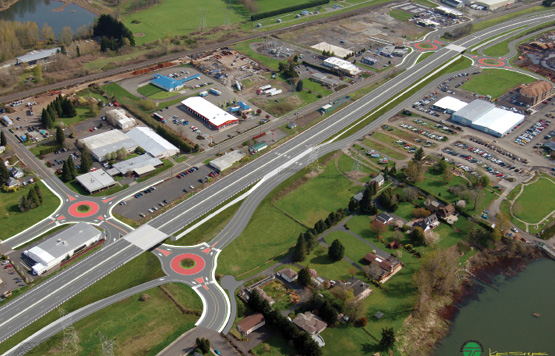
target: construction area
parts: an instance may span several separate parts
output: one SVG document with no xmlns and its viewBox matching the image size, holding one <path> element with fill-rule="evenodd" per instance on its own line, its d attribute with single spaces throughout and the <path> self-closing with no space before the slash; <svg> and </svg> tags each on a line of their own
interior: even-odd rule
<svg viewBox="0 0 555 356">
<path fill-rule="evenodd" d="M 540 75 L 548 78 L 552 81 L 555 80 L 555 32 L 551 31 L 540 35 L 533 40 L 519 45 L 518 48 L 520 55 L 516 63 L 520 67 L 536 73 Z"/>
</svg>

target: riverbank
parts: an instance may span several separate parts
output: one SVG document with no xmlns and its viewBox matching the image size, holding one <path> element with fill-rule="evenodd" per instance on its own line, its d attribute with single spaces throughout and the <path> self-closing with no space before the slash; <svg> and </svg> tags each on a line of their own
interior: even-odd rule
<svg viewBox="0 0 555 356">
<path fill-rule="evenodd" d="M 478 253 L 468 261 L 461 277 L 462 281 L 460 289 L 450 296 L 428 301 L 429 311 L 423 315 L 414 314 L 407 319 L 399 331 L 397 336 L 398 342 L 397 346 L 402 355 L 421 356 L 430 356 L 434 351 L 449 334 L 453 322 L 461 309 L 471 301 L 476 300 L 485 287 L 496 289 L 492 282 L 493 278 L 500 275 L 508 277 L 516 276 L 525 269 L 528 264 L 543 256 L 537 248 L 511 240 L 497 249 L 482 251 Z"/>
<path fill-rule="evenodd" d="M 7 6 L 0 7 L 0 12 L 7 10 L 12 6 L 18 2 L 20 0 L 8 0 L 6 5 Z"/>
<path fill-rule="evenodd" d="M 98 16 L 102 14 L 112 14 L 114 10 L 97 2 L 86 0 L 53 0 L 63 3 L 61 6 L 51 11 L 60 12 L 64 10 L 69 4 L 74 4 Z M 6 6 L 0 8 L 0 12 L 7 10 L 12 6 L 16 4 L 20 0 L 8 0 Z M 41 23 L 37 25 L 42 25 Z"/>
</svg>

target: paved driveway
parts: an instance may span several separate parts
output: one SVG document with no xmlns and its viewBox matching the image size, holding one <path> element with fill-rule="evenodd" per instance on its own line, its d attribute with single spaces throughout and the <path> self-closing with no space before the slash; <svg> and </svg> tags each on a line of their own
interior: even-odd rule
<svg viewBox="0 0 555 356">
<path fill-rule="evenodd" d="M 241 356 L 233 347 L 231 347 L 223 336 L 217 332 L 201 327 L 196 327 L 183 335 L 159 353 L 156 356 L 180 356 L 185 355 L 192 351 L 195 347 L 195 342 L 197 338 L 206 338 L 210 341 L 211 349 L 218 349 L 222 355 L 231 356 Z"/>
</svg>

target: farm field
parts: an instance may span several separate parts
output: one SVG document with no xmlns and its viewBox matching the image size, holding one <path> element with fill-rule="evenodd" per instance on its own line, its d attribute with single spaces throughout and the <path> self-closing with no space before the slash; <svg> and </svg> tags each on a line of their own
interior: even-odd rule
<svg viewBox="0 0 555 356">
<path fill-rule="evenodd" d="M 111 339 L 115 340 L 115 348 L 122 354 L 147 354 L 156 350 L 160 351 L 177 337 L 188 330 L 194 328 L 198 315 L 192 314 L 183 314 L 178 307 L 161 289 L 157 287 L 123 300 L 98 311 L 74 324 L 75 329 L 79 338 L 79 348 L 80 354 L 101 354 L 101 344 L 97 333 L 101 333 Z M 180 304 L 200 314 L 202 310 L 202 303 L 197 294 L 189 287 L 185 285 L 172 283 L 164 286 Z M 31 351 L 29 355 L 43 355 L 61 352 L 63 343 L 63 332 L 60 332 Z M 149 295 L 151 299 L 144 301 L 138 299 L 145 294 Z M 149 332 L 145 332 L 148 328 Z"/>
<path fill-rule="evenodd" d="M 552 199 L 547 199 L 545 198 L 555 196 L 555 183 L 551 178 L 541 177 L 536 181 L 528 185 L 524 186 L 524 190 L 514 203 L 512 211 L 515 216 L 526 222 L 533 224 L 537 223 L 555 209 L 555 205 Z"/>
<path fill-rule="evenodd" d="M 151 84 L 146 85 L 138 88 L 137 91 L 138 93 L 151 98 L 151 99 L 156 100 L 164 99 L 172 97 L 179 95 L 179 92 L 168 92 L 161 89 Z"/>
<path fill-rule="evenodd" d="M 493 98 L 497 98 L 502 95 L 510 89 L 515 87 L 520 84 L 528 84 L 534 82 L 535 78 L 523 74 L 501 69 L 483 69 L 481 74 L 475 76 L 463 84 L 461 88 L 484 96 L 489 95 Z"/>
</svg>

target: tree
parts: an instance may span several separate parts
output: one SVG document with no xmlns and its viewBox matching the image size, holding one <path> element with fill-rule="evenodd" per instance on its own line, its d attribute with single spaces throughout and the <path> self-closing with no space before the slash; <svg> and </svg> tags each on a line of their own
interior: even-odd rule
<svg viewBox="0 0 555 356">
<path fill-rule="evenodd" d="M 197 338 L 196 341 L 196 347 L 204 354 L 209 353 L 210 351 L 210 342 L 208 339 L 204 338 Z"/>
<path fill-rule="evenodd" d="M 65 44 L 67 45 L 70 44 L 73 39 L 74 35 L 73 30 L 68 26 L 64 26 L 59 36 L 60 41 Z"/>
<path fill-rule="evenodd" d="M 413 156 L 414 161 L 419 162 L 424 158 L 424 151 L 422 147 L 420 147 L 415 151 L 414 158 Z"/>
<path fill-rule="evenodd" d="M 307 286 L 310 284 L 311 278 L 310 272 L 308 266 L 306 266 L 306 267 L 300 270 L 298 276 L 298 280 L 299 284 L 303 286 Z"/>
<path fill-rule="evenodd" d="M 36 64 L 34 68 L 33 69 L 33 79 L 35 83 L 39 83 L 42 82 L 43 78 L 43 72 L 42 67 L 40 64 Z"/>
<path fill-rule="evenodd" d="M 136 153 L 140 155 L 141 155 L 147 152 L 141 147 L 139 146 L 135 149 L 135 153 Z"/>
<path fill-rule="evenodd" d="M 302 262 L 306 258 L 307 252 L 307 244 L 302 233 L 301 234 L 298 239 L 297 243 L 295 247 L 295 251 L 293 256 L 293 260 L 296 262 Z"/>
<path fill-rule="evenodd" d="M 110 15 L 102 14 L 97 20 L 93 28 L 93 36 L 104 37 L 113 40 L 116 46 L 116 49 L 124 45 L 123 39 L 127 38 L 130 46 L 135 46 L 135 42 L 133 34 L 123 23 L 119 21 L 115 18 Z"/>
<path fill-rule="evenodd" d="M 411 211 L 412 216 L 416 218 L 423 218 L 428 217 L 431 213 L 430 211 L 424 208 L 416 208 Z"/>
<path fill-rule="evenodd" d="M 18 204 L 19 209 L 21 212 L 25 212 L 29 210 L 30 208 L 30 203 L 27 196 L 21 196 L 20 199 L 19 206 Z"/>
<path fill-rule="evenodd" d="M 91 115 L 95 116 L 99 115 L 99 108 L 96 102 L 91 102 L 89 106 L 89 111 L 91 114 Z"/>
<path fill-rule="evenodd" d="M 44 201 L 43 195 L 39 185 L 37 184 L 34 185 L 34 190 L 36 191 L 37 195 L 39 198 L 40 204 L 42 205 Z"/>
<path fill-rule="evenodd" d="M 301 92 L 303 89 L 303 82 L 304 81 L 300 80 L 297 82 L 296 89 L 297 92 Z"/>
<path fill-rule="evenodd" d="M 71 173 L 73 180 L 77 175 L 78 173 L 75 165 L 72 159 L 68 158 L 66 161 L 68 165 L 68 167 Z"/>
<path fill-rule="evenodd" d="M 449 168 L 445 170 L 443 174 L 443 180 L 448 183 L 454 178 L 453 171 Z"/>
<path fill-rule="evenodd" d="M 334 261 L 338 261 L 342 259 L 344 257 L 345 249 L 344 247 L 338 239 L 335 239 L 332 243 L 328 250 L 328 257 Z"/>
<path fill-rule="evenodd" d="M 316 237 L 310 230 L 306 232 L 305 232 L 303 236 L 304 239 L 306 243 L 307 252 L 309 252 L 311 251 L 317 246 L 318 242 Z"/>
<path fill-rule="evenodd" d="M 450 167 L 448 162 L 442 159 L 436 164 L 435 168 L 438 174 L 439 173 L 443 173 L 447 170 L 450 168 L 448 167 Z"/>
<path fill-rule="evenodd" d="M 377 235 L 382 235 L 387 229 L 386 225 L 385 225 L 380 222 L 376 220 L 375 220 L 370 223 L 370 230 Z"/>
<path fill-rule="evenodd" d="M 77 112 L 73 104 L 70 99 L 66 98 L 65 97 L 62 101 L 61 106 L 63 114 L 64 117 L 71 118 L 76 116 Z"/>
<path fill-rule="evenodd" d="M 349 202 L 348 207 L 349 211 L 352 213 L 358 210 L 359 208 L 359 203 L 356 199 L 352 198 L 351 198 Z"/>
<path fill-rule="evenodd" d="M 4 131 L 1 131 L 0 134 L 0 146 L 5 146 L 3 147 L 7 146 L 7 141 Z"/>
<path fill-rule="evenodd" d="M 28 194 L 27 198 L 30 204 L 30 207 L 33 208 L 40 206 L 40 199 L 37 194 L 37 193 L 34 189 L 30 189 Z"/>
<path fill-rule="evenodd" d="M 52 27 L 45 23 L 44 23 L 42 27 L 40 32 L 40 36 L 44 41 L 48 43 L 53 41 L 55 38 L 54 32 Z"/>
<path fill-rule="evenodd" d="M 407 176 L 408 179 L 413 182 L 418 182 L 422 180 L 423 180 L 424 176 L 422 167 L 419 162 L 418 162 L 414 160 L 410 160 L 407 164 L 407 167 L 405 172 Z"/>
<path fill-rule="evenodd" d="M 502 235 L 502 233 L 498 225 L 490 232 L 490 237 L 493 242 L 497 242 L 501 241 Z"/>
<path fill-rule="evenodd" d="M 390 350 L 393 346 L 395 342 L 395 336 L 393 328 L 389 327 L 390 328 L 383 328 L 381 332 L 382 337 L 379 344 L 385 350 Z"/>
<path fill-rule="evenodd" d="M 401 190 L 399 197 L 400 201 L 405 202 L 413 202 L 417 199 L 419 195 L 417 190 L 411 187 L 406 187 Z"/>
<path fill-rule="evenodd" d="M 93 164 L 92 159 L 90 152 L 86 147 L 85 149 L 83 149 L 80 162 L 81 170 L 84 173 L 88 173 L 90 170 Z"/>
<path fill-rule="evenodd" d="M 118 149 L 116 153 L 116 156 L 118 160 L 124 160 L 127 155 L 127 153 L 126 149 L 122 147 L 123 148 Z"/>
<path fill-rule="evenodd" d="M 1 160 L 0 162 L 0 185 L 2 185 L 7 181 L 10 176 L 10 173 L 7 168 Z"/>
<path fill-rule="evenodd" d="M 370 215 L 375 215 L 377 212 L 372 200 L 372 198 L 375 193 L 373 195 L 373 189 L 372 187 L 373 185 L 375 190 L 375 185 L 370 184 L 365 190 L 363 194 L 363 196 L 359 204 L 360 205 L 360 209 L 362 213 Z"/>
<path fill-rule="evenodd" d="M 337 322 L 337 318 L 338 314 L 337 311 L 331 304 L 327 299 L 319 309 L 319 315 L 324 321 L 330 325 L 335 325 Z"/>
<path fill-rule="evenodd" d="M 460 284 L 456 274 L 459 261 L 456 250 L 450 249 L 442 250 L 438 248 L 434 248 L 425 255 L 421 260 L 421 267 L 413 276 L 413 280 L 415 281 L 419 291 L 419 294 L 425 297 L 425 299 L 450 295 L 459 288 Z M 417 309 L 423 307 L 427 307 L 424 305 L 417 305 Z"/>
<path fill-rule="evenodd" d="M 425 243 L 425 236 L 424 232 L 422 228 L 417 226 L 418 227 L 414 227 L 410 235 L 412 242 L 416 245 L 424 245 Z"/>
<path fill-rule="evenodd" d="M 63 146 L 65 141 L 65 135 L 62 128 L 59 125 L 56 129 L 56 142 L 61 146 Z"/>
<path fill-rule="evenodd" d="M 66 160 L 63 165 L 62 169 L 62 173 L 61 178 L 64 182 L 69 182 L 73 180 L 73 178 L 71 170 L 69 166 L 68 165 L 68 161 Z"/>
</svg>

